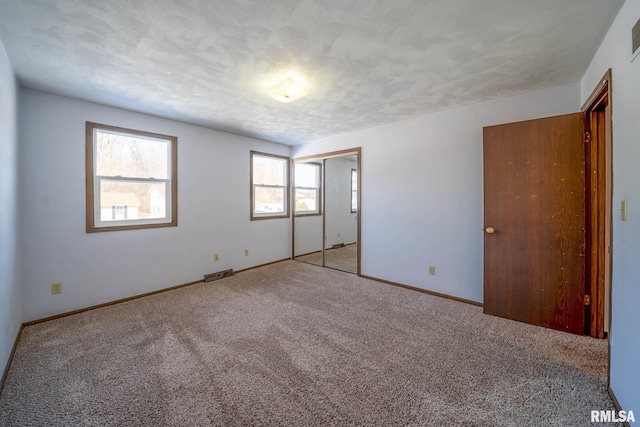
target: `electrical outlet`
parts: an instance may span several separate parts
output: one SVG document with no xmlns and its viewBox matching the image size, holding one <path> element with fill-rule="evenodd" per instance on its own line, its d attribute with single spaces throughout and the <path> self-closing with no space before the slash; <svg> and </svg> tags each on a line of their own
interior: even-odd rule
<svg viewBox="0 0 640 427">
<path fill-rule="evenodd" d="M 214 253 L 214 261 L 217 262 L 218 262 L 220 258 L 219 256 L 220 255 L 216 253 L 215 255 Z"/>
<path fill-rule="evenodd" d="M 62 291 L 62 283 L 60 282 L 55 282 L 57 283 L 52 283 L 51 288 L 51 293 L 54 294 L 60 294 Z"/>
<path fill-rule="evenodd" d="M 244 256 L 249 256 L 249 249 L 245 249 L 244 252 Z"/>
<path fill-rule="evenodd" d="M 435 266 L 429 266 L 428 270 L 428 274 L 431 275 L 435 275 Z"/>
</svg>

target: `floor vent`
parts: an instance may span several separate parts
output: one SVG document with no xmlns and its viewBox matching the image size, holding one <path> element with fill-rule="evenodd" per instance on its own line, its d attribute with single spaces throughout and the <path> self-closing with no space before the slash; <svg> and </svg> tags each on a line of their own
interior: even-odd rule
<svg viewBox="0 0 640 427">
<path fill-rule="evenodd" d="M 339 244 L 334 244 L 332 247 L 332 249 L 335 249 L 344 247 L 346 245 L 343 243 L 337 243 Z"/>
<path fill-rule="evenodd" d="M 208 274 L 204 276 L 204 282 L 210 282 L 218 280 L 224 278 L 229 277 L 234 275 L 233 270 L 234 269 L 229 269 L 227 270 L 226 270 L 214 273 Z"/>
</svg>

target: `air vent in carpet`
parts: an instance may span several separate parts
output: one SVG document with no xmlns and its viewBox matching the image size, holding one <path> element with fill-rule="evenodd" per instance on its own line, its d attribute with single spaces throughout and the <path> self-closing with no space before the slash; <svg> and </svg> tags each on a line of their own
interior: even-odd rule
<svg viewBox="0 0 640 427">
<path fill-rule="evenodd" d="M 222 271 L 213 273 L 205 275 L 204 278 L 204 282 L 209 282 L 218 280 L 224 278 L 228 277 L 233 276 L 233 269 L 229 269 Z"/>
<path fill-rule="evenodd" d="M 343 243 L 337 243 L 339 244 L 334 244 L 332 247 L 332 249 L 335 249 L 344 247 L 346 245 Z"/>
</svg>

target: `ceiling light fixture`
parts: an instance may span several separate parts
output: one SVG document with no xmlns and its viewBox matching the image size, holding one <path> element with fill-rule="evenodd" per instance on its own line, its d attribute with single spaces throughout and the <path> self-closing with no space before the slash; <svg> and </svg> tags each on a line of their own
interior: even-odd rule
<svg viewBox="0 0 640 427">
<path fill-rule="evenodd" d="M 267 89 L 268 92 L 271 97 L 281 102 L 286 103 L 293 101 L 302 97 L 308 94 L 308 90 L 299 84 L 290 77 L 289 77 L 281 82 Z"/>
</svg>

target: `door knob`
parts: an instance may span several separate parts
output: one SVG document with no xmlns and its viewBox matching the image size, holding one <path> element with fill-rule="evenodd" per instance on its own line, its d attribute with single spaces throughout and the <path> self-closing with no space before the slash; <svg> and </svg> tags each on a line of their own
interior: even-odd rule
<svg viewBox="0 0 640 427">
<path fill-rule="evenodd" d="M 495 233 L 495 229 L 493 227 L 489 226 L 490 227 L 486 227 L 484 231 L 488 234 L 493 234 Z"/>
</svg>

